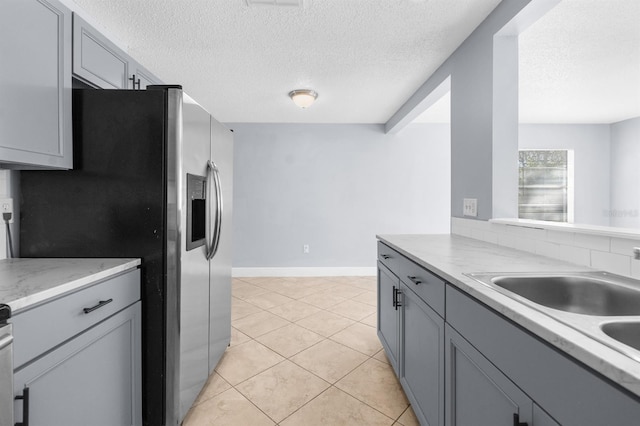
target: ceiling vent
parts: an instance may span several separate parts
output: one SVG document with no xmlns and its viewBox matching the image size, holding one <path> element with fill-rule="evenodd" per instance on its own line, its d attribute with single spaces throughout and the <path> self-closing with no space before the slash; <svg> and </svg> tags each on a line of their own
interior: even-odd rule
<svg viewBox="0 0 640 426">
<path fill-rule="evenodd" d="M 303 8 L 307 7 L 310 0 L 245 0 L 247 6 L 252 7 L 272 6 L 285 7 L 294 7 Z"/>
</svg>

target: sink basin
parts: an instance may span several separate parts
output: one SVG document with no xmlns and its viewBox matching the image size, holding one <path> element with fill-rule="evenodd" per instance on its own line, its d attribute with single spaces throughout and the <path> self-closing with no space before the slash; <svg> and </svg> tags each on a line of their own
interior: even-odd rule
<svg viewBox="0 0 640 426">
<path fill-rule="evenodd" d="M 493 284 L 510 291 L 541 305 L 555 309 L 574 313 L 604 316 L 640 315 L 640 289 L 638 290 L 618 285 L 610 281 L 580 276 L 506 276 L 492 279 Z"/>
<path fill-rule="evenodd" d="M 532 308 L 635 360 L 640 362 L 640 281 L 602 271 L 577 271 L 569 272 L 534 273 L 536 272 L 466 273 L 464 274 L 500 293 Z"/>
<path fill-rule="evenodd" d="M 638 350 L 640 350 L 640 322 L 615 322 L 613 323 L 606 323 L 600 326 L 603 332 L 610 337 L 622 343 Z"/>
</svg>

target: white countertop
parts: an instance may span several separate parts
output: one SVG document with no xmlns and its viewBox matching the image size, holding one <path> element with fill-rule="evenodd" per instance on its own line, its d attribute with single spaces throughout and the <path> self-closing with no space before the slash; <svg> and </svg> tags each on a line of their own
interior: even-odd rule
<svg viewBox="0 0 640 426">
<path fill-rule="evenodd" d="M 75 258 L 63 259 L 55 259 L 21 258 L 19 259 L 6 259 L 0 260 L 0 302 L 10 306 L 13 314 L 47 300 L 68 293 L 136 267 L 141 264 L 140 259 L 93 258 L 89 259 L 79 259 Z"/>
<path fill-rule="evenodd" d="M 498 246 L 490 243 L 455 235 L 379 235 L 378 239 L 450 283 L 503 315 L 557 348 L 634 393 L 640 397 L 640 363 L 546 314 L 498 292 L 464 275 L 464 273 L 485 272 L 576 272 L 593 270 L 588 268 L 525 252 Z"/>
</svg>

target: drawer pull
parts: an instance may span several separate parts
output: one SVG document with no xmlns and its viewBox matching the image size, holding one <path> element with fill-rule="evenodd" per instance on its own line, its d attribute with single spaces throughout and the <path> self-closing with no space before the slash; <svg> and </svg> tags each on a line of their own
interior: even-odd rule
<svg viewBox="0 0 640 426">
<path fill-rule="evenodd" d="M 23 395 L 15 396 L 15 400 L 22 400 L 23 404 L 23 422 L 15 422 L 15 426 L 29 426 L 29 388 L 25 387 L 23 391 Z"/>
<path fill-rule="evenodd" d="M 513 426 L 528 426 L 528 423 L 524 422 L 520 422 L 519 414 L 518 413 L 514 413 L 513 418 Z"/>
<path fill-rule="evenodd" d="M 422 283 L 416 276 L 407 276 L 408 279 L 416 285 L 418 285 Z"/>
<path fill-rule="evenodd" d="M 402 307 L 402 305 L 398 299 L 398 295 L 401 294 L 401 291 L 398 287 L 397 289 L 394 285 L 393 290 L 393 304 L 395 308 L 395 310 L 398 310 L 398 307 Z"/>
<path fill-rule="evenodd" d="M 101 301 L 96 305 L 92 307 L 88 308 L 83 308 L 83 312 L 86 314 L 90 313 L 112 302 L 113 300 L 111 297 L 110 299 Z"/>
<path fill-rule="evenodd" d="M 381 257 L 385 260 L 387 260 L 391 258 L 391 256 L 386 254 L 382 254 Z"/>
<path fill-rule="evenodd" d="M 397 303 L 396 298 L 396 288 L 397 287 L 393 286 L 392 291 L 392 303 L 393 307 L 397 310 L 396 303 Z"/>
</svg>

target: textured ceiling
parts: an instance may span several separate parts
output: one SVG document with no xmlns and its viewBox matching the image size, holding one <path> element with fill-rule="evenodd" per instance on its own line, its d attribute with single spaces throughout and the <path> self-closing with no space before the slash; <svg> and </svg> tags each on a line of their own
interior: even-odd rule
<svg viewBox="0 0 640 426">
<path fill-rule="evenodd" d="M 186 91 L 221 121 L 231 122 L 385 123 L 494 8 L 501 0 L 303 0 L 304 7 L 248 6 L 247 0 L 72 0 L 107 34 L 115 37 L 132 55 L 166 82 L 182 84 Z M 614 122 L 640 115 L 640 0 L 563 0 L 557 6 L 520 36 L 520 114 L 522 122 Z M 306 110 L 299 110 L 287 97 L 289 90 L 309 87 L 319 92 L 318 102 Z M 444 99 L 415 121 L 443 121 L 448 115 L 448 99 Z"/>
<path fill-rule="evenodd" d="M 611 123 L 640 116 L 640 0 L 563 0 L 519 36 L 519 107 L 520 121 L 530 123 Z M 419 122 L 449 122 L 450 97 L 446 96 L 415 120 Z"/>
<path fill-rule="evenodd" d="M 305 8 L 287 7 L 248 6 L 245 0 L 73 0 L 108 34 L 116 37 L 132 55 L 166 82 L 182 84 L 186 91 L 222 122 L 384 123 L 463 41 L 501 0 L 305 0 Z M 307 110 L 298 109 L 287 96 L 290 90 L 310 87 L 320 93 L 317 102 Z"/>
<path fill-rule="evenodd" d="M 520 59 L 520 114 L 522 122 L 610 123 L 640 116 L 640 0 L 563 0 L 519 37 Z"/>
</svg>

